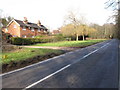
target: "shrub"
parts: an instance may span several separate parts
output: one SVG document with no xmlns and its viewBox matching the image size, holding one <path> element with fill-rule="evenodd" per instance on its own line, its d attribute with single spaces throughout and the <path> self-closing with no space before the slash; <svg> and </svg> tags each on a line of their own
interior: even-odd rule
<svg viewBox="0 0 120 90">
<path fill-rule="evenodd" d="M 33 43 L 34 41 L 30 38 L 24 38 L 16 37 L 12 37 L 11 39 L 11 43 L 17 45 L 28 45 Z"/>
<path fill-rule="evenodd" d="M 27 38 L 13 37 L 11 39 L 11 43 L 17 45 L 28 45 L 38 43 L 42 43 L 53 42 L 62 41 L 66 39 L 64 37 L 60 35 L 55 35 L 57 36 L 44 36 L 43 38 L 43 36 L 39 38 L 38 37 L 36 38 Z"/>
</svg>

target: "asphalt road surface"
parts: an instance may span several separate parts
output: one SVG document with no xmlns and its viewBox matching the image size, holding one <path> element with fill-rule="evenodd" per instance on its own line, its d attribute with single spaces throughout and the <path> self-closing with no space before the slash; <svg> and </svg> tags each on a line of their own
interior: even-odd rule
<svg viewBox="0 0 120 90">
<path fill-rule="evenodd" d="M 46 60 L 42 62 L 28 66 L 24 68 L 16 70 L 11 72 L 5 73 L 1 75 L 2 77 L 3 83 L 2 81 L 3 88 L 25 88 L 23 89 L 32 88 L 118 88 L 119 76 L 119 68 L 118 70 L 119 64 L 119 40 L 113 39 L 114 40 L 110 40 L 100 43 L 81 49 L 80 49 L 64 54 L 51 59 Z"/>
</svg>

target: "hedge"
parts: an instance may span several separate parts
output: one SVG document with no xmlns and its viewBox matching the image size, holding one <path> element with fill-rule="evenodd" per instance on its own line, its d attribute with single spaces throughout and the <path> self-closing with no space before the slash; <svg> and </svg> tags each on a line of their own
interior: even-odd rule
<svg viewBox="0 0 120 90">
<path fill-rule="evenodd" d="M 37 43 L 41 43 L 54 42 L 61 41 L 65 40 L 65 38 L 61 36 L 45 36 L 47 37 L 35 38 L 27 38 L 13 37 L 11 39 L 11 43 L 17 45 L 28 45 Z"/>
</svg>

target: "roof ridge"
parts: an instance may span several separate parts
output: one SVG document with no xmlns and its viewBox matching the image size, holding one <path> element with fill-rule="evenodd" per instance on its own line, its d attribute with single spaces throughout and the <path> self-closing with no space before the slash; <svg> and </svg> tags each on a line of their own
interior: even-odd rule
<svg viewBox="0 0 120 90">
<path fill-rule="evenodd" d="M 28 24 L 25 24 L 22 20 L 14 19 L 12 20 L 14 20 L 21 26 L 31 27 L 36 28 L 41 28 L 48 29 L 43 25 L 39 25 L 41 26 L 37 25 L 37 23 L 28 22 Z"/>
</svg>

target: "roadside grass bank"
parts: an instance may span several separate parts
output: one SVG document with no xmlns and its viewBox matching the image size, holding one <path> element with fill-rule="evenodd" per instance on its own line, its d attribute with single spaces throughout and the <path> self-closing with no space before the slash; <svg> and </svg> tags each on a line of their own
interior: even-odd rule
<svg viewBox="0 0 120 90">
<path fill-rule="evenodd" d="M 92 40 L 78 41 L 64 41 L 52 43 L 43 43 L 32 45 L 33 46 L 46 46 L 59 47 L 81 47 L 79 48 L 89 46 L 94 44 L 107 40 L 105 39 L 94 39 L 96 40 Z"/>
<path fill-rule="evenodd" d="M 2 71 L 3 73 L 6 72 L 20 68 L 24 67 L 28 65 L 30 65 L 36 63 L 40 61 L 47 60 L 45 59 L 51 58 L 55 56 L 61 55 L 61 54 L 65 53 L 65 51 L 59 50 L 46 49 L 30 48 L 22 48 L 22 49 L 14 51 L 14 52 L 3 53 L 1 56 L 2 56 L 2 60 L 0 62 L 2 65 Z"/>
<path fill-rule="evenodd" d="M 2 65 L 2 73 L 10 71 L 24 67 L 38 62 L 51 58 L 55 56 L 57 56 L 65 53 L 69 51 L 65 50 L 59 50 L 51 49 L 35 48 L 20 48 L 16 50 L 11 52 L 6 52 L 2 53 L 2 55 L 0 55 L 1 56 L 2 56 L 2 60 L 0 62 Z M 71 48 L 69 47 L 77 48 L 81 48 L 89 46 L 100 42 L 105 41 L 105 39 L 98 39 L 100 40 L 96 39 L 98 40 L 93 40 L 77 41 L 66 41 L 51 43 L 46 43 L 33 45 L 36 46 L 46 46 L 61 47 Z"/>
</svg>

